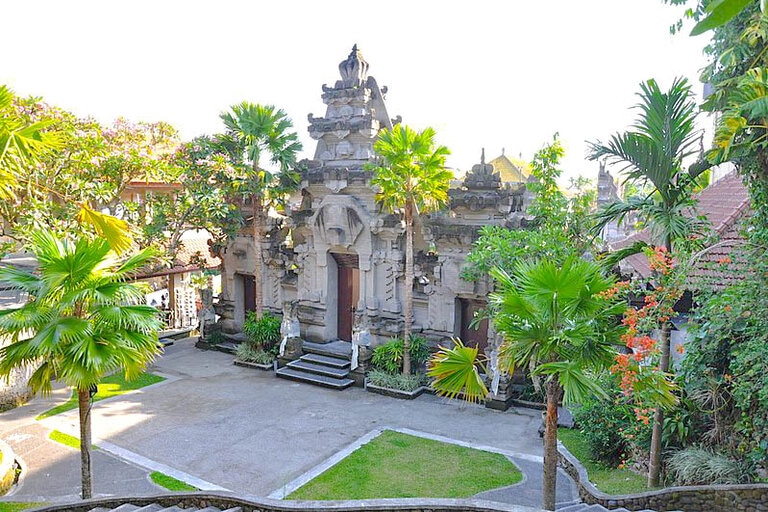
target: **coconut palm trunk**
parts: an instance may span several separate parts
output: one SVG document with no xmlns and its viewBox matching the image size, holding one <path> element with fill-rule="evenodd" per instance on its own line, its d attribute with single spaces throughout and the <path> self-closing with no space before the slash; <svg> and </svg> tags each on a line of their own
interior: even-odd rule
<svg viewBox="0 0 768 512">
<path fill-rule="evenodd" d="M 414 203 L 409 199 L 406 203 L 404 216 L 406 241 L 405 256 L 404 291 L 403 297 L 404 301 L 403 369 L 403 375 L 411 375 L 411 364 L 410 347 L 413 313 L 413 288 L 414 272 L 413 237 Z"/>
<path fill-rule="evenodd" d="M 90 499 L 92 496 L 92 478 L 91 447 L 92 443 L 90 414 L 91 410 L 91 398 L 89 389 L 77 389 L 78 398 L 80 437 L 81 471 L 82 499 Z"/>
<path fill-rule="evenodd" d="M 649 463 L 648 484 L 649 487 L 658 487 L 660 484 L 661 466 L 662 444 L 662 434 L 664 418 L 664 412 L 662 406 L 657 406 L 654 411 Z M 669 322 L 665 322 L 661 328 L 660 334 L 661 354 L 659 367 L 662 372 L 668 372 L 670 368 L 670 348 L 671 328 Z"/>
</svg>

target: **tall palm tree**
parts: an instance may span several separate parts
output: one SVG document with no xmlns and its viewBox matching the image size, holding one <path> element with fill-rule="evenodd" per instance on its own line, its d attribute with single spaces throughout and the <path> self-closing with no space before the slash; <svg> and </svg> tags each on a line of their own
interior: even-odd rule
<svg viewBox="0 0 768 512">
<path fill-rule="evenodd" d="M 627 214 L 636 212 L 650 231 L 652 243 L 663 246 L 671 255 L 677 242 L 703 229 L 703 223 L 688 212 L 696 204 L 692 194 L 697 186 L 696 180 L 703 168 L 686 172 L 683 167 L 683 161 L 697 153 L 699 136 L 695 126 L 695 105 L 691 97 L 690 84 L 683 78 L 676 78 L 668 92 L 662 92 L 654 79 L 641 84 L 640 103 L 635 106 L 641 112 L 630 131 L 613 135 L 607 143 L 598 142 L 590 143 L 589 159 L 603 159 L 620 164 L 629 182 L 651 185 L 651 191 L 647 196 L 620 200 L 607 205 L 597 213 L 597 231 L 601 230 L 612 220 L 622 220 Z M 663 423 L 663 409 L 659 406 L 655 409 L 649 470 L 649 486 L 658 486 L 661 466 L 661 435 Z M 671 324 L 665 321 L 661 326 L 661 353 L 660 370 L 667 373 L 670 366 L 670 342 Z M 639 243 L 618 254 L 616 259 L 641 251 L 645 244 Z"/>
<path fill-rule="evenodd" d="M 498 287 L 489 297 L 489 307 L 498 332 L 502 334 L 504 339 L 499 349 L 499 370 L 510 373 L 516 368 L 530 368 L 534 377 L 543 378 L 546 398 L 546 413 L 544 443 L 544 461 L 543 508 L 554 511 L 557 459 L 557 403 L 577 403 L 590 394 L 603 396 L 604 392 L 592 378 L 589 371 L 603 369 L 613 361 L 617 332 L 612 320 L 622 307 L 601 294 L 612 286 L 612 280 L 604 275 L 598 265 L 570 256 L 561 266 L 553 260 L 521 261 L 510 274 L 498 267 L 490 271 Z M 433 387 L 441 394 L 451 397 L 463 394 L 466 399 L 476 401 L 484 399 L 488 391 L 479 374 L 476 348 L 465 347 L 459 340 L 453 348 L 441 348 L 430 361 L 428 375 L 433 377 Z"/>
<path fill-rule="evenodd" d="M 405 267 L 403 305 L 404 315 L 403 352 L 403 373 L 407 375 L 411 373 L 410 343 L 413 315 L 413 283 L 414 279 L 413 226 L 414 218 L 419 214 L 438 210 L 448 202 L 448 190 L 453 173 L 445 168 L 445 158 L 451 152 L 444 146 L 436 146 L 434 141 L 435 131 L 428 127 L 419 133 L 407 126 L 397 125 L 391 130 L 383 129 L 374 145 L 374 150 L 379 160 L 374 168 L 375 174 L 371 181 L 371 185 L 380 188 L 375 197 L 382 209 L 392 212 L 401 212 L 405 227 L 406 242 L 405 247 Z"/>
<path fill-rule="evenodd" d="M 243 173 L 240 178 L 239 189 L 243 195 L 252 198 L 252 230 L 256 262 L 254 270 L 254 286 L 256 314 L 259 320 L 263 314 L 262 273 L 263 257 L 261 251 L 261 243 L 266 211 L 274 201 L 281 201 L 297 184 L 296 175 L 292 172 L 298 152 L 303 148 L 296 133 L 292 131 L 293 125 L 285 112 L 270 105 L 262 105 L 245 102 L 231 106 L 231 112 L 223 112 L 220 116 L 227 130 L 227 140 L 223 141 L 228 144 L 235 162 L 241 165 Z M 270 162 L 278 166 L 277 172 L 272 172 L 261 167 L 261 156 L 267 152 Z"/>
<path fill-rule="evenodd" d="M 0 280 L 28 293 L 30 300 L 22 306 L 0 311 L 0 336 L 7 337 L 11 343 L 0 349 L 0 376 L 8 375 L 14 368 L 32 365 L 36 367 L 28 382 L 34 392 L 51 393 L 51 380 L 56 377 L 77 391 L 79 409 L 82 491 L 83 500 L 92 497 L 90 392 L 106 373 L 121 370 L 129 380 L 138 375 L 160 352 L 157 333 L 161 323 L 156 309 L 142 304 L 144 297 L 142 289 L 124 281 L 152 257 L 152 251 L 146 250 L 123 261 L 116 259 L 105 239 L 90 241 L 83 239 L 73 242 L 58 239 L 46 231 L 33 233 L 30 248 L 37 258 L 38 269 L 32 273 L 10 267 L 0 267 Z"/>
</svg>

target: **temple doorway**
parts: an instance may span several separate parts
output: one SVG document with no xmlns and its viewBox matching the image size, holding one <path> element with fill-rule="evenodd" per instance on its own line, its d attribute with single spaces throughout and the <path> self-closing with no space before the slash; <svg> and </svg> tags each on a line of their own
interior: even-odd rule
<svg viewBox="0 0 768 512">
<path fill-rule="evenodd" d="M 483 318 L 476 326 L 472 326 L 475 315 L 486 306 L 485 301 L 475 299 L 459 298 L 457 304 L 460 322 L 458 333 L 463 343 L 467 346 L 476 346 L 480 354 L 484 352 L 488 344 L 488 318 Z"/>
<path fill-rule="evenodd" d="M 359 282 L 360 278 L 359 263 L 359 259 L 356 254 L 336 253 L 331 253 L 337 265 L 337 338 L 344 341 L 352 341 L 352 334 L 356 308 L 359 298 Z"/>
</svg>

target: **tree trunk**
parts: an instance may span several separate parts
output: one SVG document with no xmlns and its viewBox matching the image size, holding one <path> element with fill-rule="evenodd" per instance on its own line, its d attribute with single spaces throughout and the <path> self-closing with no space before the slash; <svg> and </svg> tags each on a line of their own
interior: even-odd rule
<svg viewBox="0 0 768 512">
<path fill-rule="evenodd" d="M 82 499 L 90 499 L 92 496 L 92 477 L 91 454 L 91 425 L 90 421 L 91 403 L 89 390 L 87 389 L 78 389 L 78 401 L 80 425 L 80 442 L 81 466 Z"/>
<path fill-rule="evenodd" d="M 411 375 L 411 366 L 410 345 L 413 311 L 413 282 L 414 278 L 413 235 L 413 205 L 412 201 L 407 201 L 405 207 L 405 228 L 406 234 L 405 261 L 404 290 L 403 298 L 404 324 L 403 349 L 403 375 Z"/>
<path fill-rule="evenodd" d="M 662 447 L 662 433 L 664 417 L 663 409 L 658 405 L 654 411 L 649 461 L 649 468 L 647 484 L 648 487 L 659 487 L 660 483 Z M 659 368 L 661 372 L 668 372 L 670 367 L 670 342 L 671 324 L 666 321 L 661 327 L 660 335 L 661 353 Z M 664 242 L 664 246 L 668 254 L 672 254 L 673 246 L 671 236 L 666 235 Z"/>
<path fill-rule="evenodd" d="M 255 194 L 252 196 L 253 214 L 253 221 L 252 225 L 253 229 L 254 253 L 255 260 L 254 271 L 254 292 L 255 310 L 257 319 L 261 319 L 263 315 L 262 273 L 261 235 L 261 229 L 262 209 L 263 207 L 261 197 Z"/>
<path fill-rule="evenodd" d="M 542 493 L 542 507 L 546 510 L 555 510 L 556 496 L 556 484 L 558 460 L 557 441 L 558 403 L 560 398 L 561 392 L 559 384 L 554 380 L 546 383 L 545 387 L 546 393 L 546 412 L 545 421 L 544 444 L 543 484 Z"/>
<path fill-rule="evenodd" d="M 651 442 L 648 481 L 647 483 L 648 487 L 659 487 L 660 483 L 662 447 L 662 432 L 664 417 L 663 409 L 660 407 L 656 407 L 654 413 Z M 669 321 L 662 324 L 660 339 L 661 349 L 660 370 L 664 372 L 668 372 L 670 367 L 670 345 L 671 329 Z"/>
</svg>

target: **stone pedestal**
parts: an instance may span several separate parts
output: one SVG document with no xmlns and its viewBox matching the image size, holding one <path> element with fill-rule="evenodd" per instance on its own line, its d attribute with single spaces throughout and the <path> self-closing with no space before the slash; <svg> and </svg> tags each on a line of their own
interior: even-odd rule
<svg viewBox="0 0 768 512">
<path fill-rule="evenodd" d="M 490 391 L 485 401 L 485 407 L 502 411 L 506 411 L 511 406 L 513 399 L 511 380 L 506 376 L 501 376 L 497 395 Z"/>
</svg>

